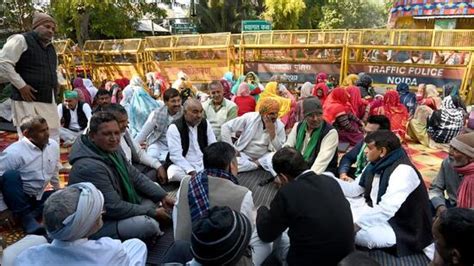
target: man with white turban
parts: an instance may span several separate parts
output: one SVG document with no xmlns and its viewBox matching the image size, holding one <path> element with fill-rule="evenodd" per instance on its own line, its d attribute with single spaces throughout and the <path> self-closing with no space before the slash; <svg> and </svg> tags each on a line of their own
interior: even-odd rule
<svg viewBox="0 0 474 266">
<path fill-rule="evenodd" d="M 84 182 L 72 185 L 51 195 L 45 203 L 44 210 L 44 221 L 48 234 L 53 240 L 51 244 L 44 244 L 28 248 L 16 258 L 14 265 L 145 265 L 147 254 L 146 246 L 140 239 L 131 239 L 123 242 L 106 237 L 95 240 L 86 239 L 102 227 L 102 216 L 104 205 L 104 199 L 102 193 L 91 183 Z"/>
</svg>

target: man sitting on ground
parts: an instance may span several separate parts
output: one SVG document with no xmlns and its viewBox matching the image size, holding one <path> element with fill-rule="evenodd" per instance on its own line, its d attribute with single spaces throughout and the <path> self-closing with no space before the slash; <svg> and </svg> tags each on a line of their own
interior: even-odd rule
<svg viewBox="0 0 474 266">
<path fill-rule="evenodd" d="M 203 103 L 203 108 L 205 112 L 205 116 L 212 126 L 214 132 L 217 140 L 221 140 L 221 127 L 224 123 L 233 119 L 237 117 L 237 105 L 233 102 L 224 98 L 224 89 L 220 81 L 212 81 L 209 86 L 210 99 Z"/>
<path fill-rule="evenodd" d="M 123 106 L 119 104 L 111 104 L 104 107 L 103 111 L 111 113 L 115 116 L 119 125 L 121 133 L 120 146 L 125 155 L 127 161 L 148 177 L 153 181 L 158 181 L 162 184 L 167 182 L 166 170 L 159 160 L 151 157 L 135 142 L 133 140 L 128 129 L 128 116 L 127 112 Z"/>
<path fill-rule="evenodd" d="M 293 148 L 286 147 L 275 153 L 272 160 L 274 168 L 283 185 L 277 193 L 270 205 L 270 209 L 264 206 L 259 208 L 257 214 L 257 232 L 261 240 L 267 242 L 276 241 L 288 228 L 288 235 L 290 240 L 288 254 L 282 254 L 281 260 L 286 260 L 289 265 L 334 265 L 354 250 L 354 238 L 352 217 L 349 205 L 337 183 L 329 176 L 315 174 L 309 167 L 300 152 Z M 282 247 L 276 247 L 274 242 L 274 249 L 285 249 L 288 243 L 282 243 Z"/>
<path fill-rule="evenodd" d="M 93 113 L 98 112 L 103 110 L 103 108 L 110 104 L 111 104 L 111 93 L 108 91 L 104 89 L 99 89 L 95 97 L 94 104 L 95 102 L 95 106 L 93 112 Z"/>
<path fill-rule="evenodd" d="M 435 240 L 436 253 L 433 265 L 439 266 L 444 265 L 452 265 L 467 266 L 474 265 L 474 254 L 472 251 L 472 246 L 474 234 L 474 210 L 465 208 L 451 208 L 441 213 L 433 223 L 433 236 Z"/>
<path fill-rule="evenodd" d="M 169 150 L 169 156 L 166 163 L 171 164 L 167 170 L 168 177 L 170 181 L 179 181 L 188 176 L 195 176 L 200 171 L 204 169 L 203 162 L 203 149 L 216 141 L 215 135 L 209 122 L 203 118 L 203 109 L 201 104 L 197 99 L 189 98 L 184 105 L 184 115 L 169 126 L 166 136 Z"/>
<path fill-rule="evenodd" d="M 431 185 L 429 192 L 431 202 L 437 216 L 448 208 L 457 206 L 467 208 L 474 208 L 474 199 L 472 195 L 472 185 L 474 181 L 474 133 L 467 133 L 467 134 L 456 136 L 450 143 L 449 157 L 443 160 L 440 170 Z M 461 192 L 463 197 L 459 198 L 458 192 Z M 463 201 L 462 205 L 458 205 L 459 201 Z M 445 197 L 445 191 L 448 196 L 447 200 Z"/>
<path fill-rule="evenodd" d="M 164 163 L 169 150 L 166 137 L 166 133 L 169 126 L 173 121 L 181 117 L 183 113 L 183 109 L 181 103 L 181 98 L 177 89 L 168 89 L 163 93 L 163 98 L 165 105 L 155 110 L 149 115 L 147 120 L 134 140 L 141 145 L 145 144 L 146 140 L 147 152 L 151 157 L 158 159 L 162 163 Z"/>
<path fill-rule="evenodd" d="M 23 228 L 27 234 L 44 234 L 44 227 L 39 224 L 35 218 L 42 216 L 44 201 L 55 191 L 44 191 L 50 182 L 55 190 L 60 188 L 58 175 L 59 165 L 59 145 L 53 140 L 49 138 L 49 129 L 46 120 L 40 116 L 27 116 L 21 120 L 20 128 L 24 137 L 7 147 L 4 151 L 0 153 L 0 164 L 1 188 L 5 202 L 9 209 L 20 218 Z"/>
<path fill-rule="evenodd" d="M 346 181 L 351 181 L 360 175 L 368 162 L 364 152 L 366 145 L 363 140 L 358 143 L 348 152 L 341 158 L 339 165 L 339 178 Z M 386 116 L 382 115 L 373 115 L 368 117 L 366 125 L 364 129 L 366 135 L 378 130 L 390 130 L 390 120 Z M 351 167 L 354 163 L 357 164 L 355 168 Z"/>
<path fill-rule="evenodd" d="M 69 184 L 84 182 L 91 182 L 102 192 L 105 202 L 104 226 L 92 236 L 92 240 L 105 236 L 122 239 L 138 238 L 144 240 L 156 237 L 161 233 L 157 219 L 163 214 L 162 209 L 156 207 L 156 203 L 161 202 L 164 207 L 170 210 L 173 205 L 173 201 L 161 187 L 147 178 L 128 162 L 120 148 L 120 127 L 114 115 L 104 112 L 98 112 L 92 116 L 88 135 L 83 135 L 73 146 L 69 158 L 72 167 L 69 177 Z"/>
<path fill-rule="evenodd" d="M 347 182 L 337 179 L 347 197 L 351 197 L 351 207 L 354 219 L 355 244 L 371 249 L 376 248 L 392 248 L 398 256 L 411 255 L 422 251 L 432 242 L 431 227 L 431 217 L 428 196 L 422 177 L 413 165 L 402 147 L 399 138 L 392 132 L 388 130 L 378 130 L 366 136 L 364 140 L 367 145 L 365 151 L 369 163 L 359 177 L 353 182 Z M 353 197 L 363 196 L 356 199 Z"/>
<path fill-rule="evenodd" d="M 64 141 L 64 146 L 70 146 L 73 144 L 77 137 L 81 135 L 87 126 L 92 114 L 91 107 L 86 103 L 79 101 L 79 97 L 77 91 L 66 91 L 64 94 L 64 103 L 59 104 L 57 108 L 59 117 L 61 122 L 60 135 L 60 139 Z"/>
<path fill-rule="evenodd" d="M 87 238 L 99 230 L 103 224 L 102 219 L 104 200 L 102 193 L 90 183 L 78 183 L 56 192 L 46 200 L 44 210 L 44 221 L 48 234 L 53 240 L 51 244 L 46 243 L 38 246 L 31 247 L 20 253 L 15 261 L 15 265 L 145 265 L 147 256 L 147 249 L 145 243 L 137 239 L 128 240 L 122 243 L 107 237 L 103 237 L 97 240 L 87 240 Z"/>
<path fill-rule="evenodd" d="M 304 120 L 295 124 L 292 129 L 285 144 L 282 146 L 294 148 L 300 152 L 311 167 L 311 170 L 317 174 L 321 174 L 324 172 L 330 172 L 335 174 L 337 170 L 338 134 L 336 129 L 330 124 L 323 119 L 323 110 L 319 99 L 315 97 L 309 97 L 303 100 L 303 106 Z"/>
<path fill-rule="evenodd" d="M 278 118 L 278 114 L 280 106 L 276 100 L 269 98 L 261 100 L 259 112 L 253 112 L 247 113 L 224 124 L 221 129 L 221 136 L 222 140 L 234 146 L 239 153 L 238 162 L 239 172 L 243 172 L 255 170 L 260 166 L 264 167 L 266 171 L 271 171 L 271 165 L 265 162 L 272 156 L 274 151 L 281 149 L 285 141 L 286 137 L 284 125 Z M 241 133 L 237 141 L 233 145 L 232 136 Z"/>
</svg>

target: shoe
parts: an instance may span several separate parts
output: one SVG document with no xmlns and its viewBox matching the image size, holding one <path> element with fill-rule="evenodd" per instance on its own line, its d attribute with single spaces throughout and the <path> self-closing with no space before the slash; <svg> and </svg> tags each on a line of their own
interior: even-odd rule
<svg viewBox="0 0 474 266">
<path fill-rule="evenodd" d="M 26 234 L 43 235 L 47 234 L 46 233 L 44 226 L 37 222 L 33 214 L 27 214 L 21 218 L 21 221 Z"/>
</svg>

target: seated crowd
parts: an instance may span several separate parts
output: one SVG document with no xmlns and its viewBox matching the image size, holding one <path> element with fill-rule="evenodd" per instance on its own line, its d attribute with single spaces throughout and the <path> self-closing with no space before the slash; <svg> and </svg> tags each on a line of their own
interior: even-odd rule
<svg viewBox="0 0 474 266">
<path fill-rule="evenodd" d="M 163 235 L 163 227 L 173 225 L 174 244 L 168 251 L 165 261 L 193 265 L 261 265 L 271 256 L 283 265 L 378 265 L 373 260 L 357 250 L 380 249 L 400 257 L 424 253 L 437 265 L 472 265 L 474 261 L 470 246 L 474 238 L 474 141 L 472 112 L 469 118 L 461 98 L 454 94 L 441 99 L 433 85 L 420 86 L 417 94 L 411 93 L 406 83 L 381 95 L 376 94 L 369 75 L 349 75 L 340 86 L 334 86 L 325 73 L 318 73 L 315 85 L 305 82 L 298 97 L 288 90 L 282 77 L 275 77 L 264 87 L 255 73 L 250 72 L 235 81 L 227 73 L 221 80 L 210 83 L 206 94 L 196 89 L 185 74 L 181 72 L 179 79 L 170 87 L 160 74 L 149 74 L 145 84 L 138 76 L 128 80 L 105 81 L 97 90 L 89 79 L 78 78 L 73 82 L 75 89 L 63 94 L 64 101 L 57 108 L 61 124 L 60 136 L 62 145 L 70 149 L 68 161 L 71 166 L 67 187 L 62 189 L 58 178 L 60 145 L 49 137 L 47 120 L 40 116 L 26 116 L 21 122 L 22 137 L 0 153 L 0 207 L 10 209 L 19 219 L 28 236 L 5 250 L 5 265 L 43 265 L 48 263 L 66 265 L 146 265 L 147 248 Z M 403 146 L 408 140 L 449 150 L 449 156 L 443 162 L 429 189 Z M 269 206 L 255 206 L 252 190 L 240 184 L 239 173 L 258 169 L 268 171 L 279 188 Z M 169 181 L 180 185 L 175 200 L 164 188 Z M 339 161 L 339 151 L 346 152 Z"/>
</svg>

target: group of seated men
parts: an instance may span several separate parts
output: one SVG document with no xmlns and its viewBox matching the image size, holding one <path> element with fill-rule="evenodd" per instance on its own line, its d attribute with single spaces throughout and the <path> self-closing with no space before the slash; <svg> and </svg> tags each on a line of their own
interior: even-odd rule
<svg viewBox="0 0 474 266">
<path fill-rule="evenodd" d="M 127 135 L 127 113 L 119 106 L 111 104 L 92 114 L 86 133 L 78 136 L 71 149 L 69 161 L 72 166 L 67 190 L 76 195 L 69 204 L 60 200 L 46 200 L 48 196 L 60 194 L 57 173 L 59 145 L 49 138 L 46 120 L 37 116 L 24 118 L 21 125 L 23 137 L 0 154 L 0 168 L 2 191 L 6 205 L 20 218 L 27 233 L 43 234 L 45 229 L 36 219 L 43 214 L 47 232 L 54 238 L 53 245 L 84 238 L 115 243 L 130 261 L 143 261 L 143 253 L 128 253 L 126 245 L 103 238 L 152 240 L 162 234 L 159 221 L 165 221 L 173 209 L 174 239 L 191 242 L 192 258 L 181 255 L 204 265 L 219 255 L 201 246 L 214 237 L 231 235 L 222 231 L 203 232 L 214 227 L 203 225 L 216 215 L 245 231 L 235 235 L 245 238 L 234 241 L 243 244 L 227 262 L 237 263 L 238 259 L 246 257 L 259 266 L 273 250 L 278 259 L 291 265 L 312 264 L 335 265 L 353 251 L 355 245 L 371 248 L 387 248 L 400 257 L 427 251 L 435 236 L 440 259 L 472 264 L 473 259 L 464 245 L 469 242 L 453 240 L 453 233 L 462 240 L 472 235 L 473 226 L 472 211 L 462 209 L 451 215 L 445 208 L 456 206 L 472 209 L 472 169 L 474 165 L 474 133 L 457 136 L 451 143 L 450 155 L 430 190 L 433 208 L 438 219 L 432 235 L 432 217 L 427 190 L 422 178 L 383 117 L 368 118 L 366 138 L 343 158 L 339 170 L 341 179 L 337 178 L 337 131 L 325 121 L 319 100 L 311 97 L 303 101 L 304 120 L 296 124 L 287 137 L 277 116 L 280 104 L 272 99 L 263 99 L 259 110 L 238 118 L 214 120 L 197 100 L 188 99 L 182 108 L 176 90 L 170 89 L 164 93 L 165 106 L 152 113 L 144 126 L 151 134 L 139 136 L 152 151 L 144 154 L 138 144 Z M 251 191 L 239 184 L 237 172 L 254 170 L 261 167 L 279 179 L 282 186 L 268 208 L 263 206 L 256 212 Z M 153 182 L 153 177 L 160 182 L 181 181 L 176 203 L 158 183 Z M 218 92 L 211 97 L 213 113 L 221 117 L 220 110 L 232 113 L 232 108 L 226 109 Z M 46 219 L 48 202 L 51 208 L 70 209 L 49 223 Z M 445 220 L 460 216 L 467 221 L 448 232 L 451 225 Z M 34 260 L 32 248 L 20 255 L 19 260 Z M 217 142 L 215 129 L 219 123 L 222 142 Z M 349 176 L 353 162 L 356 166 L 352 180 Z M 445 199 L 439 192 L 448 191 L 449 199 Z M 105 263 L 107 256 L 92 258 Z M 212 212 L 218 206 L 228 206 L 230 210 L 218 209 Z M 444 238 L 445 246 L 439 247 L 439 238 Z M 164 157 L 161 150 L 166 144 L 168 151 Z M 51 180 L 53 191 L 45 190 Z M 94 204 L 102 206 L 99 216 Z M 148 170 L 155 170 L 154 175 L 144 175 Z M 84 247 L 97 243 L 85 241 Z M 443 253 L 442 248 L 457 251 Z M 145 165 L 140 170 L 134 166 Z"/>
</svg>

